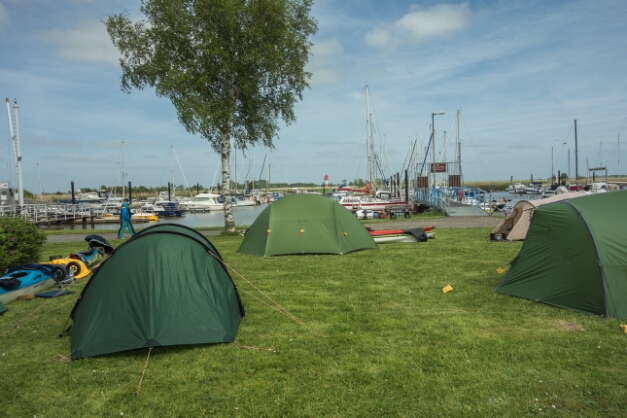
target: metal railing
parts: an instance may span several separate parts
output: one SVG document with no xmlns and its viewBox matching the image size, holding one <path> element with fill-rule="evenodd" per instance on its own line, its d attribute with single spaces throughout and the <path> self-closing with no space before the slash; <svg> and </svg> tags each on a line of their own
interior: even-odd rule
<svg viewBox="0 0 627 418">
<path fill-rule="evenodd" d="M 422 203 L 441 210 L 447 213 L 451 205 L 456 204 L 460 204 L 478 207 L 484 199 L 485 193 L 482 189 L 466 187 L 447 187 L 443 188 L 416 188 L 414 191 L 414 202 L 419 204 Z"/>
<path fill-rule="evenodd" d="M 42 204 L 6 205 L 0 205 L 0 216 L 7 217 L 21 218 L 30 222 L 38 223 L 55 222 L 67 222 L 79 219 L 97 216 L 96 211 L 88 204 L 50 204 L 40 203 Z"/>
</svg>

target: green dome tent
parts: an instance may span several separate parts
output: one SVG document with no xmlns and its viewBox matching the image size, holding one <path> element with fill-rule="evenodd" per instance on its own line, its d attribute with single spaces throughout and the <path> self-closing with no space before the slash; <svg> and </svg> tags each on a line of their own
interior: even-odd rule
<svg viewBox="0 0 627 418">
<path fill-rule="evenodd" d="M 538 207 L 535 211 L 526 239 L 517 257 L 511 262 L 511 266 L 495 290 L 496 292 L 530 299 L 583 313 L 616 318 L 627 318 L 627 224 L 626 219 L 627 191 L 590 195 Z"/>
<path fill-rule="evenodd" d="M 110 258 L 104 260 L 82 292 L 70 315 L 73 320 L 71 358 L 76 359 L 141 348 L 172 345 L 217 343 L 234 341 L 238 326 L 244 313 L 235 285 L 222 263 L 219 253 L 206 237 L 192 229 L 174 224 L 164 224 L 147 228 L 115 249 Z"/>
<path fill-rule="evenodd" d="M 267 256 L 291 254 L 342 254 L 363 249 L 376 247 L 375 242 L 363 225 L 352 213 L 337 202 L 327 197 L 310 194 L 296 194 L 279 199 L 268 206 L 257 218 L 247 233 L 237 252 L 244 254 Z"/>
</svg>

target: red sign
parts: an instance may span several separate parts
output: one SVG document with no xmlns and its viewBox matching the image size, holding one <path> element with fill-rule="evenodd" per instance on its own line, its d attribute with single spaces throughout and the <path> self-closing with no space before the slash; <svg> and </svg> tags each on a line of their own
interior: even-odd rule
<svg viewBox="0 0 627 418">
<path fill-rule="evenodd" d="M 430 165 L 431 171 L 429 172 L 434 173 L 443 173 L 447 171 L 446 168 L 446 163 L 431 163 Z"/>
</svg>

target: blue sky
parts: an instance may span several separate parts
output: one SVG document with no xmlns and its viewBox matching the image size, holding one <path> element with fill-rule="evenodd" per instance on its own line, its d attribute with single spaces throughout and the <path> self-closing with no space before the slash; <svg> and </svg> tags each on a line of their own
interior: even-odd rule
<svg viewBox="0 0 627 418">
<path fill-rule="evenodd" d="M 456 111 L 461 108 L 462 167 L 465 180 L 549 178 L 554 157 L 556 170 L 566 171 L 575 172 L 574 118 L 578 121 L 579 175 L 586 175 L 586 166 L 607 166 L 610 174 L 627 171 L 627 6 L 623 0 L 541 1 L 472 1 L 463 3 L 428 1 L 318 0 L 312 11 L 319 24 L 308 68 L 314 74 L 302 101 L 296 105 L 297 122 L 281 128 L 274 150 L 252 147 L 246 158 L 238 151 L 236 178 L 259 178 L 262 161 L 267 154 L 271 182 L 321 182 L 326 173 L 334 185 L 344 179 L 366 178 L 365 84 L 369 84 L 377 151 L 384 153 L 391 172 L 402 171 L 411 142 L 416 141 L 421 155 L 430 135 L 431 112 L 446 111 L 435 118 L 436 151 L 444 149 L 443 131 L 453 131 Z M 188 134 L 178 121 L 172 104 L 149 89 L 128 94 L 121 92 L 118 53 L 112 45 L 101 21 L 109 15 L 125 12 L 132 18 L 140 18 L 138 0 L 0 0 L 0 90 L 5 98 L 18 100 L 24 189 L 36 192 L 68 191 L 73 180 L 76 188 L 121 185 L 123 157 L 126 179 L 135 185 L 164 186 L 172 179 L 171 144 L 176 152 L 174 183 L 208 186 L 217 182 L 218 156 L 203 138 Z M 6 108 L 0 120 L 0 180 L 17 184 L 12 159 Z M 455 155 L 450 141 L 445 155 L 437 158 L 452 161 Z"/>
</svg>

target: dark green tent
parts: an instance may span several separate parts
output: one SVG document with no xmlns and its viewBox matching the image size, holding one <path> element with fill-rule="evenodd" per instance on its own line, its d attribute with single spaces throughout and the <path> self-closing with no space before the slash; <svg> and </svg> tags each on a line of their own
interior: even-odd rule
<svg viewBox="0 0 627 418">
<path fill-rule="evenodd" d="M 520 251 L 495 291 L 499 293 L 522 297 L 584 313 L 616 318 L 627 318 L 627 195 L 627 190 L 586 196 L 542 206 L 535 211 L 527 236 Z"/>
<path fill-rule="evenodd" d="M 219 253 L 206 237 L 192 229 L 174 224 L 163 224 L 148 228 L 119 246 L 108 259 L 103 261 L 84 289 L 71 314 L 73 321 L 71 358 L 75 359 L 141 348 L 172 345 L 232 342 L 244 312 L 235 285 L 222 263 Z"/>
<path fill-rule="evenodd" d="M 310 194 L 296 194 L 279 199 L 268 206 L 257 218 L 247 233 L 237 253 L 265 256 L 292 254 L 343 254 L 353 251 L 376 247 L 376 243 L 362 224 L 351 212 L 334 200 L 323 196 Z"/>
<path fill-rule="evenodd" d="M 2 314 L 8 310 L 4 304 L 0 301 L 0 315 Z"/>
</svg>

